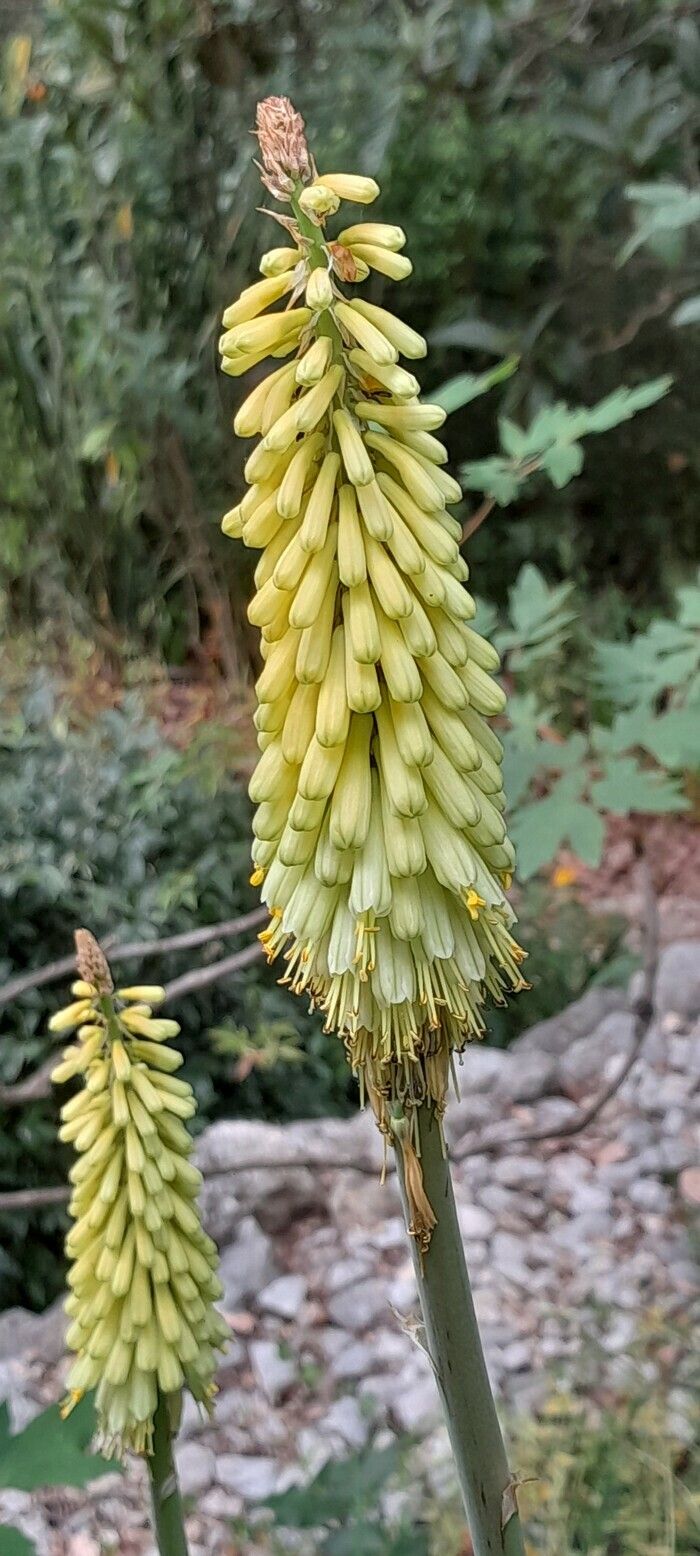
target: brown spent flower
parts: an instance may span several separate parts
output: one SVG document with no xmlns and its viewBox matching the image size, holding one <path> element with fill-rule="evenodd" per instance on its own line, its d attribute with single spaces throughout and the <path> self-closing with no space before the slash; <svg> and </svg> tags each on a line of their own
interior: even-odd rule
<svg viewBox="0 0 700 1556">
<path fill-rule="evenodd" d="M 277 199 L 288 200 L 297 183 L 309 181 L 313 172 L 305 135 L 305 125 L 301 114 L 296 111 L 288 98 L 271 96 L 257 105 L 255 133 L 259 142 L 262 159 L 260 170 L 263 183 Z"/>
<path fill-rule="evenodd" d="M 92 986 L 98 994 L 109 994 L 113 992 L 114 986 L 107 960 L 97 940 L 89 930 L 82 928 L 75 931 L 76 965 L 79 977 Z"/>
</svg>

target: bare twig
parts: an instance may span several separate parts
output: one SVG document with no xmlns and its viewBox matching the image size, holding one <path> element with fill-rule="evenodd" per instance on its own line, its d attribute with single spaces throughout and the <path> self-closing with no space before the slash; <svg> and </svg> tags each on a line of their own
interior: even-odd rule
<svg viewBox="0 0 700 1556">
<path fill-rule="evenodd" d="M 8 1108 L 21 1106 L 33 1101 L 40 1100 L 49 1095 L 51 1090 L 50 1077 L 56 1062 L 55 1054 L 51 1054 L 49 1058 L 35 1071 L 20 1082 L 13 1084 L 0 1084 L 0 1106 Z"/>
<path fill-rule="evenodd" d="M 262 946 L 256 941 L 232 955 L 210 965 L 187 972 L 165 985 L 166 997 L 170 999 L 205 988 L 212 983 L 221 980 L 258 959 L 262 953 Z"/>
<path fill-rule="evenodd" d="M 488 1154 L 506 1147 L 543 1142 L 550 1139 L 572 1138 L 584 1131 L 595 1119 L 607 1104 L 619 1091 L 638 1058 L 653 1019 L 653 996 L 658 963 L 658 909 L 650 868 L 647 860 L 642 855 L 640 862 L 644 895 L 644 952 L 641 990 L 633 1005 L 634 1021 L 632 1038 L 628 1052 L 618 1072 L 596 1097 L 572 1119 L 555 1129 L 534 1130 L 494 1139 L 480 1140 L 453 1154 L 453 1160 L 459 1162 L 473 1155 Z"/>
<path fill-rule="evenodd" d="M 488 498 L 483 501 L 470 518 L 464 524 L 462 532 L 462 542 L 466 541 L 476 532 L 491 513 L 495 505 L 495 499 Z"/>
<path fill-rule="evenodd" d="M 9 1212 L 34 1209 L 54 1204 L 62 1204 L 68 1200 L 70 1191 L 67 1187 L 59 1186 L 42 1189 L 27 1189 L 0 1193 L 0 1212 Z"/>
<path fill-rule="evenodd" d="M 227 938 L 255 927 L 267 918 L 267 911 L 261 907 L 235 918 L 153 941 L 135 941 L 114 945 L 108 937 L 102 942 L 111 962 L 130 959 L 139 959 L 196 947 L 219 938 Z M 75 963 L 74 955 L 69 955 L 9 980 L 0 990 L 0 1008 L 25 993 L 74 973 Z"/>
</svg>

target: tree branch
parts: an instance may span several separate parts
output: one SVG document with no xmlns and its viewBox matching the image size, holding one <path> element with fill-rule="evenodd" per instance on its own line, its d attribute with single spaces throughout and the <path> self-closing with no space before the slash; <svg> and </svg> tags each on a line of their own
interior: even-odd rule
<svg viewBox="0 0 700 1556">
<path fill-rule="evenodd" d="M 166 997 L 170 999 L 205 988 L 210 984 L 224 978 L 257 960 L 262 953 L 262 947 L 259 942 L 255 941 L 232 955 L 210 965 L 187 972 L 165 985 Z"/>
<path fill-rule="evenodd" d="M 267 918 L 266 908 L 260 907 L 236 918 L 153 941 L 135 941 L 114 945 L 109 936 L 101 942 L 111 962 L 168 953 L 200 946 L 218 938 L 227 938 L 255 927 Z M 74 955 L 70 955 L 10 980 L 0 988 L 0 1008 L 24 993 L 74 973 L 75 965 Z"/>
<path fill-rule="evenodd" d="M 495 1154 L 505 1149 L 549 1140 L 573 1138 L 585 1130 L 619 1091 L 639 1056 L 653 1019 L 653 997 L 658 965 L 659 943 L 658 907 L 648 860 L 642 856 L 640 862 L 644 895 L 644 938 L 642 986 L 633 1006 L 635 1020 L 630 1048 L 618 1072 L 589 1105 L 579 1111 L 576 1117 L 557 1128 L 536 1130 L 498 1137 L 482 1136 L 451 1152 L 452 1161 L 457 1164 L 475 1155 Z M 239 1159 L 222 1174 L 212 1173 L 208 1177 L 226 1176 L 231 1173 L 259 1170 L 290 1170 L 306 1168 L 325 1171 L 355 1171 L 375 1177 L 377 1169 L 374 1164 L 355 1159 L 320 1159 L 316 1153 L 305 1157 L 277 1158 L 273 1161 Z M 212 966 L 187 973 L 167 986 L 168 998 L 178 993 L 189 992 L 252 962 L 260 953 L 260 947 L 255 943 Z M 69 1189 L 53 1187 L 46 1189 L 23 1190 L 0 1193 L 0 1212 L 35 1208 L 67 1201 Z M 396 1169 L 390 1162 L 386 1169 L 390 1173 Z M 4 1089 L 17 1091 L 17 1087 Z"/>
<path fill-rule="evenodd" d="M 632 1038 L 628 1052 L 618 1072 L 586 1108 L 581 1109 L 576 1117 L 555 1129 L 534 1130 L 486 1141 L 480 1140 L 453 1154 L 454 1161 L 459 1162 L 471 1156 L 496 1151 L 506 1147 L 542 1142 L 551 1139 L 567 1139 L 577 1136 L 589 1126 L 613 1097 L 618 1093 L 638 1058 L 652 1022 L 654 1010 L 653 999 L 658 963 L 658 943 L 659 939 L 658 908 L 650 869 L 647 859 L 642 856 L 640 860 L 644 895 L 644 954 L 641 990 L 633 1005 L 634 1021 Z"/>
</svg>

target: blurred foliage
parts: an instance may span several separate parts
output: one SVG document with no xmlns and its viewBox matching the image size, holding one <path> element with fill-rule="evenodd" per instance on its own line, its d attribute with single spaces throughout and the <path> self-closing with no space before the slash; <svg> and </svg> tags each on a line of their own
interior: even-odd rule
<svg viewBox="0 0 700 1556">
<path fill-rule="evenodd" d="M 527 882 L 567 844 L 585 864 L 595 867 L 602 861 L 607 815 L 678 813 L 691 808 L 682 781 L 700 773 L 700 578 L 677 591 L 674 617 L 657 619 L 626 642 L 609 641 L 590 632 L 571 584 L 549 586 L 534 564 L 525 564 L 509 592 L 507 623 L 500 627 L 496 610 L 482 606 L 476 621 L 503 654 L 506 673 L 512 682 L 504 741 L 504 778 L 511 814 L 510 830 L 518 853 L 517 879 Z"/>
<path fill-rule="evenodd" d="M 490 372 L 504 355 L 521 359 L 517 376 L 499 375 L 503 424 L 537 425 L 561 400 L 589 406 L 625 383 L 633 387 L 673 369 L 675 388 L 633 431 L 623 423 L 596 440 L 582 481 L 566 494 L 529 483 L 508 526 L 495 515 L 470 545 L 483 592 L 503 602 L 505 582 L 533 555 L 549 577 L 624 590 L 624 612 L 668 597 L 697 546 L 697 326 L 700 263 L 696 150 L 700 80 L 700 26 L 684 0 L 554 7 L 541 0 L 345 0 L 256 0 L 68 0 L 35 8 L 32 31 L 8 41 L 4 65 L 0 200 L 11 216 L 0 237 L 0 487 L 3 491 L 0 559 L 9 627 L 52 617 L 117 646 L 126 635 L 176 661 L 205 653 L 232 675 L 249 652 L 240 606 L 248 563 L 218 535 L 218 519 L 239 487 L 241 454 L 230 435 L 230 410 L 245 388 L 221 382 L 215 367 L 220 307 L 253 273 L 265 230 L 249 132 L 258 96 L 287 90 L 305 114 L 319 163 L 360 167 L 381 179 L 380 213 L 406 225 L 416 270 L 402 290 L 402 308 L 432 342 L 425 387 Z M 491 407 L 461 402 L 451 421 L 451 454 L 473 472 L 492 455 L 494 436 Z M 373 296 L 386 301 L 394 290 L 377 277 Z"/>
<path fill-rule="evenodd" d="M 700 1544 L 700 1481 L 696 1455 L 674 1439 L 667 1412 L 658 1399 L 645 1390 L 645 1396 L 620 1400 L 618 1407 L 592 1415 L 581 1400 L 556 1394 L 540 1418 L 520 1425 L 517 1437 L 517 1469 L 524 1482 L 520 1497 L 526 1520 L 527 1550 L 540 1556 L 645 1556 L 693 1556 Z"/>
</svg>

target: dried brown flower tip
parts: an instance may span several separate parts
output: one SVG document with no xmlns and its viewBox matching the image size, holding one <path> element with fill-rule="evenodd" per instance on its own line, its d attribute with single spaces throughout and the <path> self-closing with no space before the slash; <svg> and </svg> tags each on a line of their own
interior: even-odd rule
<svg viewBox="0 0 700 1556">
<path fill-rule="evenodd" d="M 312 168 L 306 141 L 304 120 L 287 97 L 270 96 L 257 105 L 255 132 L 259 142 L 262 157 L 261 178 L 268 190 L 278 199 L 288 199 L 297 183 L 307 181 L 312 175 Z"/>
<path fill-rule="evenodd" d="M 79 977 L 94 987 L 98 994 L 112 994 L 114 986 L 107 960 L 97 940 L 88 930 L 82 928 L 75 931 L 76 964 Z"/>
</svg>

